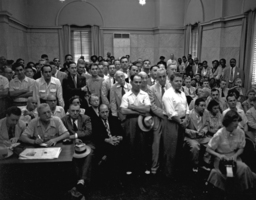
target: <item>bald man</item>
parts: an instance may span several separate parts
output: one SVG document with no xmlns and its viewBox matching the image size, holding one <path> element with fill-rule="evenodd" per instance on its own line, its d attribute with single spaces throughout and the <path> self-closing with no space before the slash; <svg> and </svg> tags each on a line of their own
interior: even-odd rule
<svg viewBox="0 0 256 200">
<path fill-rule="evenodd" d="M 38 117 L 37 108 L 36 110 L 37 106 L 37 99 L 32 97 L 29 97 L 27 100 L 27 106 L 23 106 L 19 107 L 21 109 L 22 113 L 21 118 L 20 116 L 20 120 L 24 122 L 27 126 L 29 122 L 33 119 L 37 117 Z"/>
</svg>

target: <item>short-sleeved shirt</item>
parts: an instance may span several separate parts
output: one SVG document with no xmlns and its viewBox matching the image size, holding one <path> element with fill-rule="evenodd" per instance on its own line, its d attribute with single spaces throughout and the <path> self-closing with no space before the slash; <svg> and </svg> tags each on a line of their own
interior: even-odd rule
<svg viewBox="0 0 256 200">
<path fill-rule="evenodd" d="M 132 104 L 136 106 L 142 106 L 140 105 L 149 106 L 151 105 L 150 99 L 147 93 L 141 90 L 140 90 L 138 94 L 136 95 L 131 91 L 127 92 L 122 98 L 122 101 L 120 107 L 124 108 L 128 108 L 128 106 Z"/>
<path fill-rule="evenodd" d="M 35 80 L 25 76 L 25 77 L 22 81 L 20 80 L 16 77 L 10 81 L 9 91 L 14 91 L 28 89 L 29 91 L 33 91 L 34 83 L 35 85 Z M 18 97 L 13 99 L 15 103 L 16 102 L 26 102 L 27 100 L 27 98 L 25 97 Z"/>
<path fill-rule="evenodd" d="M 101 92 L 102 84 L 104 79 L 103 79 L 99 77 L 95 78 L 93 77 L 88 80 L 87 81 L 87 87 L 88 87 L 90 92 L 92 93 L 90 94 L 94 94 L 98 96 L 99 97 L 101 97 Z"/>
<path fill-rule="evenodd" d="M 223 128 L 219 129 L 216 134 L 212 137 L 207 146 L 219 153 L 224 154 L 230 154 L 234 153 L 237 149 L 246 147 L 245 146 L 245 136 L 244 131 L 239 128 L 239 127 L 235 129 L 232 133 L 228 132 L 224 126 Z"/>
<path fill-rule="evenodd" d="M 45 128 L 40 120 L 40 118 L 36 118 L 30 121 L 30 122 L 25 130 L 22 135 L 25 135 L 29 137 L 38 137 L 39 134 L 42 139 L 50 140 L 49 139 L 57 137 L 67 132 L 68 132 L 66 128 L 60 118 L 56 117 L 52 116 L 54 117 L 51 117 L 50 123 L 47 128 Z"/>
<path fill-rule="evenodd" d="M 37 99 L 38 103 L 39 106 L 40 102 L 40 99 L 42 99 L 46 100 L 48 95 L 54 95 L 58 100 L 59 105 L 63 107 L 64 107 L 64 103 L 62 91 L 62 87 L 60 82 L 59 79 L 53 77 L 52 76 L 49 84 L 47 84 L 43 77 L 41 77 L 35 81 L 35 86 L 33 92 L 33 97 Z"/>
<path fill-rule="evenodd" d="M 0 76 L 0 90 L 8 89 L 9 87 L 9 82 L 7 78 L 1 75 Z"/>
<path fill-rule="evenodd" d="M 65 112 L 63 108 L 64 107 L 58 106 L 56 106 L 56 108 L 53 114 L 53 116 L 59 117 L 60 119 L 65 116 Z"/>
</svg>

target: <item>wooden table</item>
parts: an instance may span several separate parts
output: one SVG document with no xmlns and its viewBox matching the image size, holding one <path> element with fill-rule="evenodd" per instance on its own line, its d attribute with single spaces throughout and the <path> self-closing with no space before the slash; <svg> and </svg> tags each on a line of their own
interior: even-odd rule
<svg viewBox="0 0 256 200">
<path fill-rule="evenodd" d="M 74 144 L 65 144 L 59 143 L 54 147 L 61 147 L 62 150 L 58 158 L 56 159 L 41 159 L 29 160 L 25 160 L 19 159 L 19 156 L 15 153 L 11 156 L 8 158 L 4 159 L 0 161 L 0 165 L 5 164 L 17 164 L 36 163 L 56 163 L 67 162 L 71 162 L 73 157 L 74 151 Z M 31 148 L 35 148 L 37 147 L 31 146 L 25 146 L 24 147 Z M 43 147 L 39 147 L 37 148 L 41 148 Z"/>
<path fill-rule="evenodd" d="M 57 159 L 49 159 L 27 160 L 23 160 L 19 159 L 18 153 L 14 153 L 13 155 L 6 159 L 0 160 L 0 200 L 9 200 L 13 199 L 28 200 L 26 199 L 40 200 L 45 199 L 50 200 L 63 199 L 63 195 L 69 190 L 73 187 L 76 176 L 72 160 L 74 151 L 74 144 L 65 145 L 61 143 L 57 143 L 56 147 L 61 147 L 62 151 Z M 27 145 L 23 147 L 30 148 L 34 146 L 27 146 Z M 23 151 L 20 147 L 19 152 Z"/>
</svg>

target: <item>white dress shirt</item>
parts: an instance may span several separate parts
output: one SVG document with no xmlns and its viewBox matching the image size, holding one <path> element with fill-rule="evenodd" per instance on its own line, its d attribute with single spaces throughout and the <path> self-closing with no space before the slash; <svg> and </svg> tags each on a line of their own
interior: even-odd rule
<svg viewBox="0 0 256 200">
<path fill-rule="evenodd" d="M 186 114 L 189 114 L 189 110 L 185 93 L 181 91 L 180 92 L 180 93 L 175 91 L 173 87 L 170 87 L 164 94 L 162 100 L 163 101 L 164 113 L 165 114 L 169 117 L 167 118 L 173 118 L 171 117 L 177 116 L 181 118 L 186 116 Z"/>
<path fill-rule="evenodd" d="M 132 91 L 132 90 L 130 91 L 125 94 L 124 95 L 122 99 L 122 103 L 121 103 L 120 107 L 124 108 L 128 108 L 128 106 L 132 104 L 136 106 L 142 106 L 140 105 L 150 106 L 151 104 L 149 97 L 147 93 L 141 90 L 140 91 L 137 95 L 137 97 Z"/>
</svg>

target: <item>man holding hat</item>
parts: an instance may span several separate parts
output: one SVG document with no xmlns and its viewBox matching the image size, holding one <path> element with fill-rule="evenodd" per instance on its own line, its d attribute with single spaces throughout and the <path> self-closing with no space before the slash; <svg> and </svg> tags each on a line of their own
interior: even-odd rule
<svg viewBox="0 0 256 200">
<path fill-rule="evenodd" d="M 68 130 L 70 134 L 70 139 L 75 139 L 76 141 L 74 160 L 76 168 L 76 172 L 78 180 L 76 187 L 78 191 L 84 194 L 85 191 L 91 180 L 92 164 L 93 157 L 94 155 L 94 151 L 95 147 L 91 141 L 92 132 L 91 119 L 86 115 L 81 115 L 80 112 L 80 105 L 75 105 L 71 104 L 68 109 L 69 114 L 62 118 L 63 123 Z"/>
<path fill-rule="evenodd" d="M 122 102 L 120 106 L 122 114 L 126 115 L 125 124 L 124 122 L 125 132 L 124 141 L 126 142 L 127 158 L 127 169 L 126 174 L 129 175 L 136 171 L 136 172 L 140 173 L 146 170 L 146 142 L 145 138 L 147 133 L 141 130 L 138 126 L 138 115 L 145 115 L 149 113 L 151 104 L 149 97 L 147 93 L 141 90 L 141 84 L 142 80 L 141 76 L 136 74 L 131 77 L 131 81 L 132 87 L 131 91 L 127 92 L 122 98 Z"/>
</svg>

